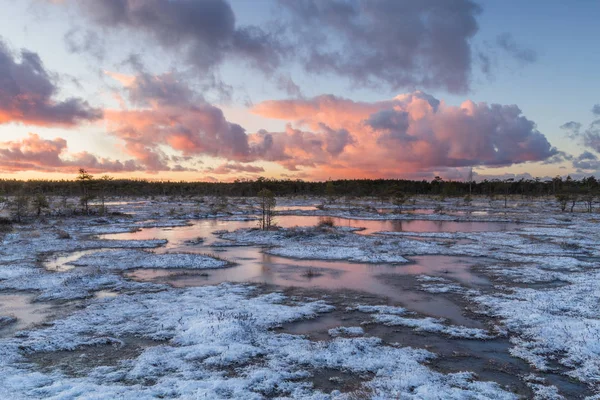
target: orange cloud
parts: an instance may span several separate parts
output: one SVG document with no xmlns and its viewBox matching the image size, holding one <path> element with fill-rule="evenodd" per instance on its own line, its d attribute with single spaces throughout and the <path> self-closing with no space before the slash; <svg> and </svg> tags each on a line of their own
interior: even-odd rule
<svg viewBox="0 0 600 400">
<path fill-rule="evenodd" d="M 134 161 L 130 160 L 124 162 L 97 157 L 87 152 L 72 154 L 67 154 L 67 141 L 61 138 L 56 138 L 52 140 L 43 139 L 37 134 L 29 133 L 27 137 L 17 141 L 0 142 L 0 171 L 5 172 L 30 171 L 53 172 L 65 172 L 72 173 L 83 167 L 91 172 L 130 172 L 140 170 L 141 166 Z"/>
<path fill-rule="evenodd" d="M 524 115 L 517 106 L 467 102 L 458 107 L 450 106 L 428 94 L 418 91 L 377 102 L 360 102 L 325 94 L 314 98 L 263 102 L 253 108 L 251 112 L 266 118 L 282 119 L 288 123 L 282 132 L 260 131 L 248 134 L 242 126 L 228 121 L 220 109 L 210 104 L 171 74 L 156 76 L 141 74 L 132 79 L 117 76 L 125 85 L 128 101 L 136 108 L 105 111 L 105 119 L 110 133 L 122 141 L 124 149 L 149 171 L 182 170 L 181 165 L 172 166 L 173 159 L 165 153 L 167 147 L 186 158 L 208 156 L 236 162 L 223 164 L 215 173 L 238 172 L 259 172 L 257 167 L 240 164 L 256 161 L 271 161 L 298 175 L 319 179 L 331 178 L 430 177 L 432 173 L 447 175 L 450 170 L 482 166 L 495 167 L 549 159 L 558 152 Z"/>
<path fill-rule="evenodd" d="M 459 107 L 448 105 L 427 94 L 419 91 L 398 96 L 393 99 L 372 103 L 358 102 L 329 95 L 321 96 L 311 99 L 269 101 L 258 104 L 252 111 L 260 116 L 286 120 L 298 126 L 304 126 L 314 129 L 327 129 L 347 132 L 353 141 L 351 145 L 344 146 L 343 150 L 324 159 L 320 152 L 309 151 L 310 155 L 297 150 L 295 146 L 287 147 L 289 158 L 279 161 L 287 166 L 308 165 L 311 160 L 318 168 L 304 169 L 312 178 L 329 178 L 360 177 L 366 178 L 415 176 L 464 167 L 481 166 L 505 166 L 524 162 L 545 160 L 558 152 L 536 128 L 534 123 L 523 116 L 518 106 L 465 102 Z M 278 133 L 273 138 L 290 135 L 289 131 L 294 129 L 289 125 L 287 133 Z M 301 148 L 305 150 L 311 148 L 305 144 Z M 255 135 L 260 136 L 268 135 L 263 132 Z"/>
</svg>

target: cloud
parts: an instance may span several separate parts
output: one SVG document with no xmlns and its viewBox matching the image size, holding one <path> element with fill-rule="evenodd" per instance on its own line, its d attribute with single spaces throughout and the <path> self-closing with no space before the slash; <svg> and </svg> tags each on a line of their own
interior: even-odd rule
<svg viewBox="0 0 600 400">
<path fill-rule="evenodd" d="M 35 133 L 31 133 L 26 137 L 18 141 L 0 142 L 0 171 L 7 172 L 25 171 L 62 172 L 74 173 L 79 168 L 84 168 L 90 172 L 128 172 L 140 170 L 141 166 L 134 161 L 130 160 L 124 162 L 97 157 L 87 152 L 72 154 L 67 154 L 67 142 L 61 138 L 50 140 L 44 139 Z"/>
<path fill-rule="evenodd" d="M 107 1 L 81 0 L 75 2 L 82 14 L 99 26 L 112 30 L 141 31 L 167 51 L 174 51 L 184 55 L 185 62 L 194 66 L 202 72 L 209 72 L 229 57 L 240 59 L 264 71 L 271 71 L 279 65 L 281 56 L 285 51 L 274 35 L 256 26 L 237 26 L 233 10 L 226 0 L 205 0 L 201 1 L 187 0 L 170 1 L 158 0 L 113 0 Z"/>
<path fill-rule="evenodd" d="M 548 158 L 541 163 L 546 165 L 553 164 L 557 164 L 562 163 L 566 161 L 572 161 L 576 158 L 570 154 L 563 151 L 557 151 L 554 155 Z"/>
<path fill-rule="evenodd" d="M 455 93 L 467 92 L 469 85 L 472 60 L 470 41 L 479 29 L 476 19 L 481 10 L 477 4 L 468 0 L 447 1 L 443 0 L 416 1 L 408 0 L 334 0 L 330 1 L 310 0 L 278 0 L 284 11 L 282 20 L 293 34 L 294 47 L 306 70 L 316 74 L 331 73 L 351 79 L 355 84 L 369 86 L 375 85 L 393 89 L 420 87 L 429 88 L 442 88 Z"/>
<path fill-rule="evenodd" d="M 268 22 L 258 25 L 240 25 L 228 0 L 144 0 L 112 0 L 108 1 L 86 0 L 60 2 L 74 4 L 78 13 L 96 29 L 104 29 L 103 35 L 116 34 L 125 38 L 142 36 L 176 57 L 179 65 L 192 65 L 208 83 L 211 79 L 216 87 L 223 85 L 216 77 L 218 68 L 226 62 L 244 63 L 271 78 L 275 86 L 289 95 L 299 95 L 300 89 L 287 75 L 292 65 L 318 76 L 335 75 L 346 79 L 353 85 L 367 87 L 384 87 L 392 90 L 422 88 L 464 93 L 469 91 L 473 64 L 482 62 L 489 73 L 489 55 L 481 51 L 474 52 L 472 42 L 479 29 L 477 20 L 482 8 L 472 0 L 430 0 L 424 1 L 402 0 L 275 0 L 275 7 L 264 6 Z M 68 47 L 74 51 L 90 51 L 99 54 L 98 38 L 77 30 L 66 38 Z M 535 52 L 518 46 L 509 34 L 498 37 L 500 47 L 523 62 L 532 62 L 536 57 Z"/>
<path fill-rule="evenodd" d="M 568 137 L 571 138 L 575 138 L 579 136 L 582 125 L 581 123 L 573 121 L 569 121 L 560 126 L 560 129 L 565 130 Z"/>
<path fill-rule="evenodd" d="M 332 177 L 381 177 L 420 176 L 439 170 L 450 176 L 451 170 L 476 166 L 496 167 L 535 161 L 558 162 L 571 157 L 551 146 L 545 136 L 536 129 L 535 123 L 525 117 L 516 105 L 505 105 L 465 102 L 460 106 L 451 106 L 426 93 L 418 91 L 377 102 L 359 102 L 331 95 L 265 102 L 255 105 L 253 112 L 264 117 L 286 120 L 285 130 L 272 132 L 263 130 L 250 134 L 241 126 L 227 120 L 221 109 L 209 103 L 188 87 L 176 73 L 154 76 L 143 73 L 136 76 L 109 74 L 122 83 L 126 99 L 125 108 L 105 111 L 108 131 L 120 140 L 124 149 L 149 171 L 171 170 L 172 154 L 188 159 L 206 156 L 227 160 L 212 172 L 219 174 L 239 172 L 260 173 L 263 168 L 246 164 L 257 160 L 276 163 L 297 174 L 306 174 L 317 179 Z"/>
<path fill-rule="evenodd" d="M 210 168 L 206 171 L 217 174 L 226 174 L 244 172 L 253 174 L 260 173 L 265 171 L 263 167 L 260 167 L 252 165 L 246 165 L 238 163 L 226 163 L 221 165 L 216 168 Z"/>
<path fill-rule="evenodd" d="M 291 171 L 296 171 L 299 166 L 313 167 L 332 164 L 339 155 L 349 146 L 354 144 L 354 138 L 347 129 L 333 129 L 323 123 L 319 123 L 317 132 L 305 131 L 294 128 L 288 124 L 284 132 L 268 132 L 263 130 L 249 136 L 252 158 L 277 162 Z"/>
<path fill-rule="evenodd" d="M 594 119 L 583 131 L 582 129 L 583 125 L 579 122 L 574 121 L 570 121 L 560 126 L 561 129 L 566 130 L 569 138 L 574 139 L 579 139 L 583 145 L 597 152 L 600 152 L 600 119 Z M 600 104 L 597 104 L 592 107 L 592 114 L 596 117 L 600 116 Z"/>
<path fill-rule="evenodd" d="M 160 147 L 168 147 L 187 157 L 205 155 L 231 160 L 250 161 L 250 150 L 245 130 L 239 125 L 227 121 L 221 109 L 210 104 L 178 80 L 174 74 L 165 74 L 158 76 L 141 74 L 134 77 L 116 76 L 124 84 L 129 103 L 137 107 L 105 111 L 105 119 L 110 133 L 123 141 L 125 150 L 141 162 L 150 171 L 170 170 L 168 157 Z"/>
<path fill-rule="evenodd" d="M 577 170 L 579 172 L 583 172 L 583 170 L 591 171 L 590 170 L 596 171 L 600 170 L 600 162 L 595 154 L 588 151 L 585 151 L 573 160 L 573 165 Z"/>
<path fill-rule="evenodd" d="M 584 145 L 592 149 L 597 152 L 600 152 L 600 119 L 598 124 L 592 123 L 589 128 L 584 131 L 583 136 L 583 141 Z"/>
<path fill-rule="evenodd" d="M 290 76 L 283 75 L 279 75 L 276 80 L 276 84 L 277 88 L 283 91 L 288 95 L 298 97 L 302 97 L 302 92 L 300 88 L 293 80 Z"/>
<path fill-rule="evenodd" d="M 99 34 L 89 29 L 73 28 L 67 31 L 63 37 L 67 50 L 71 53 L 84 53 L 92 55 L 96 59 L 100 61 L 104 59 L 106 50 L 105 49 L 103 41 Z"/>
<path fill-rule="evenodd" d="M 19 60 L 12 54 L 0 38 L 0 125 L 12 122 L 44 126 L 73 126 L 86 121 L 93 121 L 102 118 L 101 111 L 90 106 L 86 101 L 74 97 L 59 101 L 56 97 L 59 90 L 54 81 L 52 74 L 46 71 L 38 54 L 27 50 L 21 50 Z"/>
<path fill-rule="evenodd" d="M 243 127 L 227 120 L 221 109 L 208 103 L 198 94 L 190 89 L 175 72 L 156 76 L 143 73 L 136 76 L 129 76 L 106 72 L 122 84 L 126 100 L 122 109 L 105 110 L 105 120 L 109 132 L 120 140 L 125 151 L 152 172 L 169 170 L 172 159 L 168 154 L 174 152 L 186 158 L 208 156 L 236 162 L 223 164 L 214 173 L 239 172 L 264 172 L 262 168 L 239 164 L 260 160 L 278 162 L 293 171 L 299 166 L 315 166 L 329 163 L 355 142 L 352 134 L 345 128 L 334 129 L 323 123 L 317 123 L 313 132 L 289 127 L 283 132 L 260 131 L 249 135 Z"/>
<path fill-rule="evenodd" d="M 449 105 L 423 92 L 415 92 L 397 96 L 393 99 L 372 103 L 358 102 L 329 95 L 320 96 L 310 99 L 271 101 L 258 104 L 253 111 L 263 117 L 287 120 L 299 127 L 307 127 L 318 132 L 345 132 L 351 140 L 338 147 L 336 152 L 324 155 L 323 138 L 312 138 L 310 133 L 288 125 L 285 144 L 279 144 L 283 135 L 275 136 L 266 132 L 255 134 L 265 139 L 270 138 L 272 152 L 264 152 L 266 159 L 277 160 L 288 167 L 302 165 L 309 166 L 320 165 L 318 173 L 319 177 L 397 177 L 428 170 L 480 166 L 496 167 L 528 162 L 543 161 L 562 154 L 550 144 L 544 135 L 537 130 L 534 122 L 524 117 L 518 106 L 480 103 L 466 101 L 459 107 Z M 288 146 L 287 142 L 296 137 L 294 146 Z M 317 152 L 312 146 L 319 141 Z M 287 153 L 275 149 L 286 149 Z"/>
<path fill-rule="evenodd" d="M 536 62 L 538 57 L 536 52 L 532 49 L 522 47 L 518 44 L 510 33 L 503 33 L 496 38 L 496 43 L 499 48 L 522 64 L 530 64 Z"/>
</svg>

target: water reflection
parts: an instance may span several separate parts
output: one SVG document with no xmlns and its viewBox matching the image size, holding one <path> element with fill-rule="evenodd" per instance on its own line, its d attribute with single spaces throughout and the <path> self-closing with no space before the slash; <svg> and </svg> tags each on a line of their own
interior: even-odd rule
<svg viewBox="0 0 600 400">
<path fill-rule="evenodd" d="M 293 206 L 295 205 L 289 206 L 281 206 L 279 205 L 275 207 L 275 211 L 314 211 L 318 209 L 316 206 Z"/>
<path fill-rule="evenodd" d="M 48 270 L 58 272 L 63 272 L 68 271 L 74 268 L 74 265 L 70 264 L 70 262 L 74 261 L 80 258 L 80 257 L 102 251 L 102 249 L 93 249 L 89 250 L 85 250 L 77 251 L 69 253 L 60 253 L 52 255 L 49 259 L 44 262 L 44 267 Z"/>
<path fill-rule="evenodd" d="M 32 326 L 44 322 L 48 314 L 51 310 L 51 305 L 37 302 L 33 302 L 34 296 L 23 294 L 0 294 L 0 316 L 11 316 L 16 318 L 16 322 L 8 324 L 5 328 L 0 327 L 0 334 L 3 335 L 9 334 Z"/>
<path fill-rule="evenodd" d="M 472 221 L 455 221 L 433 220 L 357 220 L 338 218 L 334 218 L 334 221 L 337 226 L 358 227 L 363 227 L 366 229 L 356 233 L 365 234 L 372 234 L 380 231 L 403 232 L 415 232 L 419 233 L 428 232 L 447 232 L 451 233 L 456 232 L 476 232 L 505 231 L 517 229 L 518 225 L 513 223 L 484 222 Z"/>
<path fill-rule="evenodd" d="M 443 296 L 431 294 L 418 290 L 418 284 L 411 276 L 424 274 L 449 278 L 469 286 L 488 285 L 488 280 L 472 273 L 470 267 L 485 261 L 477 258 L 441 256 L 425 256 L 415 257 L 410 264 L 402 265 L 352 263 L 343 261 L 299 260 L 266 254 L 258 247 L 250 246 L 220 247 L 218 255 L 236 263 L 235 267 L 210 270 L 186 270 L 140 269 L 129 271 L 124 275 L 136 280 L 166 283 L 176 287 L 185 287 L 218 284 L 224 282 L 249 282 L 333 290 L 349 289 L 386 297 L 416 311 L 435 316 L 448 318 L 459 324 L 472 325 L 477 324 L 463 316 L 460 307 Z M 135 240 L 156 238 L 168 240 L 168 245 L 152 250 L 159 253 L 183 251 L 187 252 L 208 253 L 216 251 L 210 244 L 220 240 L 213 232 L 225 229 L 232 230 L 256 226 L 256 221 L 234 221 L 202 220 L 187 226 L 166 229 L 150 228 L 131 233 L 105 235 L 106 238 Z M 337 223 L 352 227 L 368 225 L 367 232 L 403 227 L 404 223 L 413 221 L 369 221 L 336 219 Z M 278 222 L 280 226 L 313 225 L 319 221 L 319 217 L 308 217 L 284 216 Z M 408 280 L 406 285 L 387 282 L 386 275 Z M 419 222 L 432 222 L 437 229 L 443 229 L 447 226 L 454 227 L 456 223 L 448 225 L 434 221 L 414 221 Z M 190 244 L 199 237 L 204 238 L 199 244 Z"/>
<path fill-rule="evenodd" d="M 513 223 L 469 221 L 417 220 L 366 220 L 339 218 L 331 218 L 336 226 L 352 228 L 365 228 L 357 233 L 362 234 L 371 234 L 382 231 L 423 233 L 424 232 L 477 232 L 508 231 L 518 229 L 520 225 Z M 188 226 L 165 229 L 166 228 L 151 228 L 133 233 L 112 234 L 104 236 L 113 239 L 167 239 L 171 243 L 166 247 L 172 247 L 173 243 L 178 243 L 184 235 L 186 240 L 190 240 L 200 236 L 207 240 L 211 239 L 213 230 L 227 230 L 231 231 L 242 228 L 251 228 L 259 226 L 257 221 L 226 221 L 214 219 L 197 221 Z M 316 226 L 324 217 L 314 216 L 304 216 L 286 215 L 284 216 L 276 216 L 276 224 L 284 228 L 288 228 L 296 226 Z M 204 244 L 210 244 L 210 240 Z"/>
</svg>

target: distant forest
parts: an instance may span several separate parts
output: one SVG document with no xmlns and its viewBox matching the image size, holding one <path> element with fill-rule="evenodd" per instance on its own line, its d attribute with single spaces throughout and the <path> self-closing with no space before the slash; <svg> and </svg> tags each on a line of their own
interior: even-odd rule
<svg viewBox="0 0 600 400">
<path fill-rule="evenodd" d="M 600 182 L 592 176 L 578 180 L 557 177 L 551 180 L 529 179 L 486 180 L 475 182 L 446 181 L 438 177 L 431 181 L 422 180 L 374 179 L 338 180 L 322 182 L 313 182 L 298 180 L 281 180 L 261 178 L 254 180 L 239 180 L 228 183 L 220 182 L 156 181 L 121 179 L 113 179 L 107 176 L 99 177 L 92 176 L 81 170 L 75 180 L 0 180 L 0 196 L 29 195 L 43 194 L 49 196 L 80 196 L 83 190 L 90 195 L 117 197 L 126 196 L 229 196 L 252 197 L 263 189 L 268 189 L 278 196 L 325 195 L 323 196 L 383 197 L 403 195 L 435 195 L 449 197 L 457 197 L 471 195 L 497 196 L 518 195 L 526 197 L 572 195 L 587 197 L 600 195 Z"/>
</svg>

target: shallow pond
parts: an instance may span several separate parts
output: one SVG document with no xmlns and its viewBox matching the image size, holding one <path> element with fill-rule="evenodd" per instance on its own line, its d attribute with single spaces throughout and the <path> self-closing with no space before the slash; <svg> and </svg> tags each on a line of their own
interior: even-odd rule
<svg viewBox="0 0 600 400">
<path fill-rule="evenodd" d="M 353 219 L 333 217 L 283 215 L 275 216 L 275 222 L 279 227 L 288 228 L 298 226 L 315 226 L 326 218 L 331 219 L 336 226 L 352 228 L 363 228 L 358 234 L 371 234 L 384 231 L 399 232 L 414 232 L 418 233 L 431 232 L 439 233 L 448 232 L 483 232 L 510 231 L 518 229 L 523 226 L 522 224 L 503 222 L 464 221 L 424 220 L 375 220 Z M 128 240 L 153 239 L 167 239 L 170 243 L 168 247 L 175 243 L 180 243 L 183 236 L 188 235 L 184 240 L 188 240 L 198 237 L 202 237 L 206 240 L 211 240 L 212 232 L 219 230 L 227 230 L 232 231 L 242 228 L 252 228 L 258 226 L 258 221 L 254 220 L 246 221 L 239 221 L 211 219 L 195 221 L 189 226 L 169 228 L 151 228 L 136 232 L 130 233 L 112 234 L 104 237 L 112 239 Z"/>
<path fill-rule="evenodd" d="M 479 232 L 502 231 L 511 231 L 519 228 L 519 224 L 502 222 L 464 221 L 424 220 L 417 219 L 411 220 L 364 220 L 340 218 L 332 218 L 335 225 L 339 226 L 355 228 L 366 228 L 358 233 L 363 234 L 372 234 L 376 232 L 388 231 L 393 232 L 415 232 L 419 233 L 428 232 Z M 322 217 L 297 216 L 283 216 L 277 217 L 276 222 L 283 227 L 304 226 L 309 226 L 318 224 Z"/>
<path fill-rule="evenodd" d="M 265 254 L 262 248 L 253 246 L 215 247 L 210 246 L 216 241 L 221 241 L 213 232 L 226 229 L 231 230 L 256 226 L 256 221 L 236 221 L 202 220 L 187 226 L 168 228 L 150 228 L 135 232 L 105 235 L 104 238 L 127 240 L 168 239 L 167 245 L 153 250 L 158 253 L 177 252 L 213 253 L 234 263 L 230 268 L 207 270 L 137 269 L 126 272 L 127 277 L 140 281 L 167 283 L 176 287 L 181 287 L 218 284 L 224 282 L 248 282 L 272 284 L 287 287 L 291 286 L 332 290 L 348 289 L 388 298 L 415 311 L 434 316 L 447 318 L 456 323 L 472 326 L 479 324 L 462 315 L 461 307 L 442 295 L 433 295 L 419 290 L 419 282 L 414 279 L 416 275 L 434 275 L 460 282 L 468 286 L 488 286 L 490 281 L 470 271 L 472 266 L 486 262 L 481 258 L 438 256 L 421 256 L 412 258 L 410 263 L 398 265 L 357 263 L 344 261 L 300 260 Z M 339 224 L 345 223 L 352 227 L 369 226 L 366 233 L 384 229 L 389 221 L 371 221 L 336 219 Z M 318 223 L 319 217 L 304 217 L 286 216 L 277 221 L 282 226 L 311 225 Z M 395 275 L 394 284 L 388 282 L 387 275 Z M 189 243 L 198 238 L 204 239 L 198 244 Z M 406 276 L 406 284 L 398 285 L 398 280 L 402 281 Z M 441 224 L 437 228 L 456 226 Z"/>
</svg>

